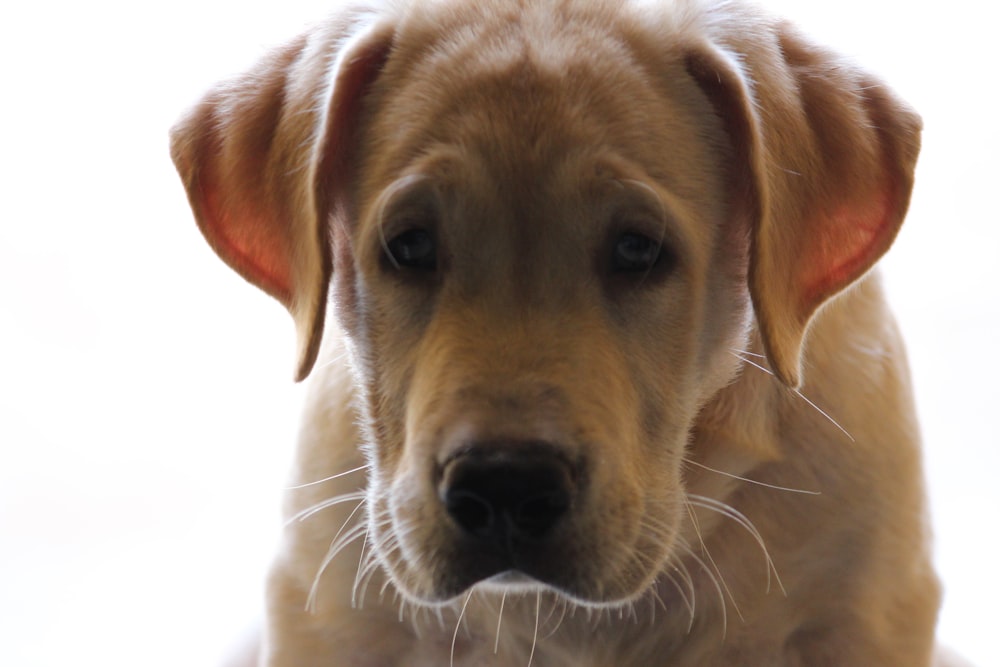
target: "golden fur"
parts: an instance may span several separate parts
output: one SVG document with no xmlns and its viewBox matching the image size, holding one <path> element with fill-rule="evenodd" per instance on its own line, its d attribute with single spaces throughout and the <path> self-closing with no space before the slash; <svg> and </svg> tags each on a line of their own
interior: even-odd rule
<svg viewBox="0 0 1000 667">
<path fill-rule="evenodd" d="M 297 379 L 313 376 L 286 512 L 289 522 L 270 578 L 262 666 L 714 666 L 931 665 L 939 590 L 930 562 L 919 440 L 903 346 L 871 267 L 891 244 L 906 214 L 919 145 L 920 119 L 879 81 L 800 36 L 792 27 L 738 2 L 550 0 L 437 0 L 379 8 L 351 7 L 267 57 L 247 74 L 216 87 L 172 131 L 172 151 L 200 227 L 220 257 L 291 311 L 298 331 Z M 496 554 L 466 536 L 449 498 L 471 453 L 522 465 L 541 458 L 567 506 L 545 511 L 543 536 L 527 546 L 512 546 L 523 524 L 501 531 L 516 567 L 484 569 Z M 637 239 L 655 242 L 660 254 L 637 272 L 627 261 Z M 407 261 L 432 243 L 427 265 Z M 406 232 L 427 232 L 405 246 Z"/>
</svg>

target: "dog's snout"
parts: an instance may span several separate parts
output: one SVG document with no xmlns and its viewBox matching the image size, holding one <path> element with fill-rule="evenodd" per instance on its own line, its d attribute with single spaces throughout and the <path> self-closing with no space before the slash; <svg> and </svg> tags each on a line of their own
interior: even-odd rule
<svg viewBox="0 0 1000 667">
<path fill-rule="evenodd" d="M 543 539 L 551 533 L 573 504 L 575 482 L 571 465 L 549 446 L 512 446 L 471 447 L 445 464 L 439 490 L 440 497 L 451 519 L 469 537 L 510 548 L 513 542 Z"/>
</svg>

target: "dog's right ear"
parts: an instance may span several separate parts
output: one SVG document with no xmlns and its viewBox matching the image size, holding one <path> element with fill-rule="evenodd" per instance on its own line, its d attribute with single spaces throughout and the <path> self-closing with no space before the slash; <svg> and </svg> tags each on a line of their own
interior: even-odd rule
<svg viewBox="0 0 1000 667">
<path fill-rule="evenodd" d="M 296 381 L 306 378 L 314 364 L 322 336 L 331 267 L 329 225 L 350 212 L 345 197 L 353 165 L 358 115 L 363 95 L 385 62 L 392 39 L 392 27 L 380 23 L 359 28 L 359 17 L 346 17 L 270 53 L 248 73 L 213 88 L 171 131 L 171 155 L 180 174 L 199 227 L 216 253 L 247 280 L 280 301 L 293 315 L 297 337 Z"/>
<path fill-rule="evenodd" d="M 894 239 L 908 207 L 920 141 L 921 119 L 878 80 L 798 35 L 788 24 L 748 21 L 728 30 L 725 36 L 690 46 L 686 59 L 687 70 L 703 90 L 722 121 L 733 147 L 734 216 L 744 220 L 750 245 L 748 285 L 768 360 L 776 376 L 793 388 L 801 383 L 801 347 L 811 320 L 822 305 L 863 276 L 886 251 Z"/>
</svg>

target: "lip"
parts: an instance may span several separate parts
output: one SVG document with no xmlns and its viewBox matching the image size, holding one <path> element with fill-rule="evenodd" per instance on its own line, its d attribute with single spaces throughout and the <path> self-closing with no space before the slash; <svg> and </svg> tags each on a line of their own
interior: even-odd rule
<svg viewBox="0 0 1000 667">
<path fill-rule="evenodd" d="M 478 584 L 487 589 L 497 589 L 502 591 L 523 592 L 534 591 L 540 588 L 549 588 L 546 584 L 519 570 L 511 569 L 484 580 Z"/>
<path fill-rule="evenodd" d="M 544 593 L 549 592 L 561 595 L 560 591 L 549 584 L 517 569 L 510 569 L 481 580 L 469 587 L 466 592 L 472 588 L 485 592 L 507 595 L 522 595 Z"/>
</svg>

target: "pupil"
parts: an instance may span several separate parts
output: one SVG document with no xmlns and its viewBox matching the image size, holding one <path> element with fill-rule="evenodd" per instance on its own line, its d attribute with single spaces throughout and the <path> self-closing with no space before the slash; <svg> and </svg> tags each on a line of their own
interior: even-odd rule
<svg viewBox="0 0 1000 667">
<path fill-rule="evenodd" d="M 635 234 L 625 234 L 619 239 L 617 251 L 618 255 L 618 268 L 625 270 L 637 270 L 649 268 L 656 260 L 659 250 L 658 246 L 649 238 Z"/>
<path fill-rule="evenodd" d="M 392 257 L 398 265 L 413 268 L 434 268 L 435 260 L 435 248 L 433 239 L 428 232 L 418 229 L 414 229 L 402 233 L 390 242 L 389 249 Z"/>
<path fill-rule="evenodd" d="M 429 247 L 429 239 L 426 233 L 417 231 L 407 232 L 401 240 L 401 258 L 405 261 L 411 261 L 425 257 L 428 253 Z"/>
</svg>

